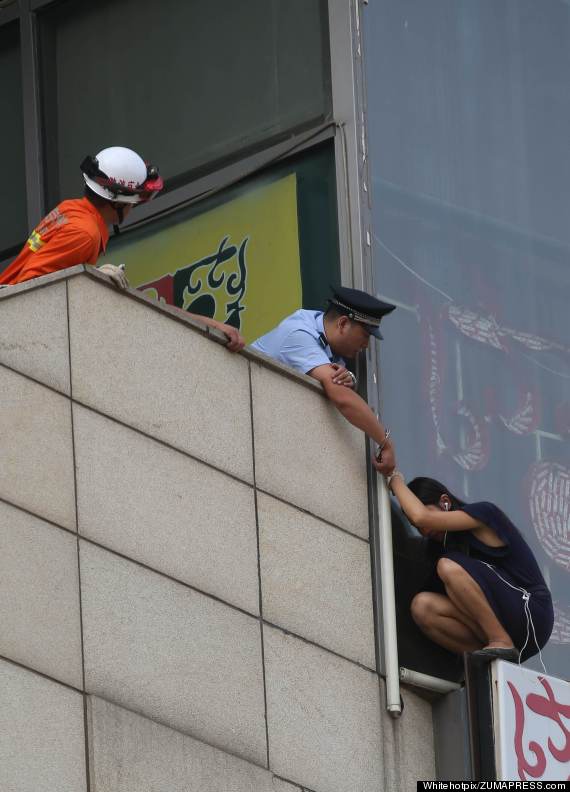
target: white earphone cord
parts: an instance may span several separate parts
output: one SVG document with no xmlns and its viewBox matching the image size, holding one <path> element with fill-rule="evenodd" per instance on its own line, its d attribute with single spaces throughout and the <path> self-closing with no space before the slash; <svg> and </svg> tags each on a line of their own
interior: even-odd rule
<svg viewBox="0 0 570 792">
<path fill-rule="evenodd" d="M 532 627 L 533 636 L 543 670 L 546 675 L 547 671 L 536 636 L 535 628 L 530 610 L 529 602 L 531 595 L 528 591 L 513 585 L 503 578 L 492 565 L 483 561 L 479 561 L 493 571 L 503 582 L 511 588 L 522 593 L 522 599 L 524 603 L 524 610 L 526 618 L 526 622 L 527 632 L 524 644 L 520 651 L 518 661 L 519 667 L 521 663 L 521 657 L 529 641 L 530 635 L 530 627 Z"/>
</svg>

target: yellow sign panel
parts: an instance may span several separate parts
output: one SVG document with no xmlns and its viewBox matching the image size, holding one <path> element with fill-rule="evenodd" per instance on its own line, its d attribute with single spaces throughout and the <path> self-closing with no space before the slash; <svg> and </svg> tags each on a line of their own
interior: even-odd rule
<svg viewBox="0 0 570 792">
<path fill-rule="evenodd" d="M 141 239 L 114 248 L 108 258 L 115 264 L 124 263 L 130 284 L 150 296 L 194 313 L 209 316 L 239 328 L 248 343 L 275 326 L 282 318 L 300 307 L 302 302 L 297 205 L 296 176 L 294 174 L 256 188 L 198 216 L 173 223 L 163 230 L 151 231 Z"/>
</svg>

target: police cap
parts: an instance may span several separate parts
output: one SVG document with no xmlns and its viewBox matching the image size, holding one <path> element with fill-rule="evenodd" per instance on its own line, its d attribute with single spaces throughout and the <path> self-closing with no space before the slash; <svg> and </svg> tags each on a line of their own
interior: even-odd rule
<svg viewBox="0 0 570 792">
<path fill-rule="evenodd" d="M 333 295 L 329 300 L 329 304 L 335 307 L 339 312 L 352 320 L 367 325 L 371 335 L 380 339 L 384 338 L 380 332 L 379 327 L 382 317 L 395 310 L 396 306 L 382 301 L 362 291 L 346 287 L 332 288 Z"/>
</svg>

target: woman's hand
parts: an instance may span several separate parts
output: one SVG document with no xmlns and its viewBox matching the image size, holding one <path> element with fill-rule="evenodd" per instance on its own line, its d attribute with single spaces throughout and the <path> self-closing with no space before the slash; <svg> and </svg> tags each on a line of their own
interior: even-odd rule
<svg viewBox="0 0 570 792">
<path fill-rule="evenodd" d="M 330 364 L 335 373 L 332 382 L 335 384 L 340 385 L 354 389 L 356 385 L 356 378 L 352 372 L 339 364 L 333 363 Z"/>
</svg>

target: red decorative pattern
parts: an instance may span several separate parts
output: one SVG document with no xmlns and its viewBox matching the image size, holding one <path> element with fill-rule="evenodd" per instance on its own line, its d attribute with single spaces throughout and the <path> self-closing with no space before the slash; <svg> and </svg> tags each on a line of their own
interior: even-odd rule
<svg viewBox="0 0 570 792">
<path fill-rule="evenodd" d="M 515 341 L 532 351 L 549 351 L 561 353 L 566 356 L 570 356 L 570 348 L 559 343 L 536 335 L 516 330 L 499 324 L 493 316 L 486 316 L 475 312 L 467 307 L 455 304 L 448 304 L 447 309 L 449 319 L 460 332 L 472 339 L 504 351 L 509 351 L 509 340 Z"/>
<path fill-rule="evenodd" d="M 502 412 L 497 413 L 497 417 L 506 429 L 517 435 L 524 435 L 535 431 L 540 422 L 539 393 L 523 384 L 521 373 L 513 363 L 509 341 L 513 339 L 536 351 L 542 351 L 555 348 L 564 349 L 561 345 L 554 344 L 538 337 L 516 332 L 500 325 L 493 316 L 486 316 L 479 314 L 464 306 L 452 304 L 445 307 L 450 322 L 463 334 L 471 339 L 506 353 L 505 364 L 512 372 L 513 379 L 519 382 L 519 403 L 513 414 L 507 415 Z"/>
<path fill-rule="evenodd" d="M 425 350 L 429 366 L 427 377 L 429 402 L 434 426 L 436 431 L 436 445 L 438 454 L 449 454 L 459 467 L 467 471 L 475 471 L 484 468 L 489 459 L 489 439 L 487 426 L 463 400 L 454 404 L 448 412 L 451 417 L 458 417 L 468 424 L 465 447 L 461 448 L 458 444 L 452 445 L 445 441 L 442 426 L 442 415 L 444 371 L 444 343 L 441 325 L 446 317 L 441 315 L 434 319 L 424 315 L 422 319 Z"/>
<path fill-rule="evenodd" d="M 549 642 L 560 645 L 566 644 L 570 644 L 570 606 L 555 599 L 553 603 L 554 613 L 554 624 L 552 633 Z"/>
<path fill-rule="evenodd" d="M 540 421 L 540 413 L 537 407 L 538 400 L 536 394 L 531 391 L 521 391 L 520 396 L 520 404 L 516 411 L 510 416 L 498 415 L 499 419 L 505 427 L 511 432 L 518 435 L 524 435 L 533 432 L 538 428 Z"/>
<path fill-rule="evenodd" d="M 570 731 L 561 718 L 570 719 L 570 706 L 557 701 L 551 686 L 547 679 L 538 676 L 538 680 L 546 692 L 546 696 L 542 696 L 535 693 L 529 693 L 526 697 L 524 702 L 516 686 L 510 680 L 507 683 L 512 696 L 515 710 L 515 730 L 513 746 L 517 757 L 517 764 L 519 777 L 522 781 L 526 781 L 528 776 L 535 779 L 539 778 L 543 775 L 547 765 L 547 760 L 544 747 L 534 740 L 529 741 L 527 748 L 530 753 L 534 755 L 534 762 L 526 756 L 524 743 L 525 703 L 529 710 L 540 716 L 548 719 L 554 722 L 561 731 L 562 741 L 559 745 L 549 736 L 546 746 L 552 757 L 561 764 L 570 763 Z"/>
<path fill-rule="evenodd" d="M 503 329 L 499 326 L 494 317 L 486 317 L 473 311 L 466 307 L 454 304 L 449 304 L 447 308 L 448 317 L 452 324 L 462 333 L 472 339 L 506 352 L 509 347 L 505 344 L 506 334 Z"/>
</svg>

